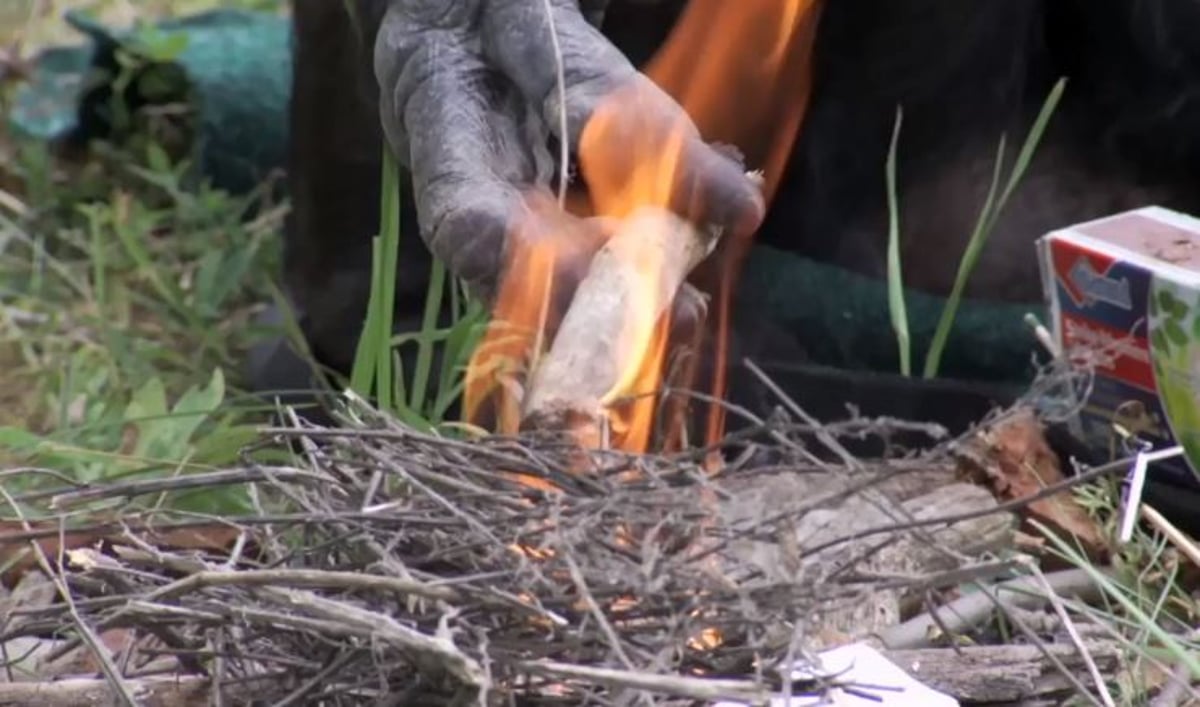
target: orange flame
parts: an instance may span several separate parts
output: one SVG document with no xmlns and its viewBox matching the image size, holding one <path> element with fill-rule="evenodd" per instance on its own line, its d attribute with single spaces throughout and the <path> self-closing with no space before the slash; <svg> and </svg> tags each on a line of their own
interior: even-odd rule
<svg viewBox="0 0 1200 707">
<path fill-rule="evenodd" d="M 773 198 L 809 99 L 811 51 L 818 13 L 816 0 L 691 0 L 663 47 L 643 71 L 682 106 L 706 141 L 734 145 L 745 155 L 747 168 L 763 171 L 766 202 Z M 534 240 L 534 245 L 512 253 L 493 310 L 493 325 L 474 354 L 469 369 L 464 409 L 469 421 L 508 434 L 518 431 L 522 388 L 517 379 L 528 374 L 562 314 L 554 308 L 555 264 L 567 234 Z M 579 156 L 594 212 L 618 220 L 645 206 L 667 207 L 679 170 L 687 125 L 672 126 L 667 136 L 639 117 L 637 86 L 599 104 L 581 134 Z M 613 447 L 640 453 L 649 449 L 659 402 L 652 393 L 661 387 L 664 360 L 668 354 L 669 309 L 659 317 L 645 315 L 650 302 L 634 302 L 620 337 L 626 361 L 633 362 L 605 397 L 606 404 L 631 397 L 619 410 L 609 408 Z M 716 373 L 711 392 L 718 398 L 724 394 L 725 342 L 728 335 L 728 309 L 738 265 L 748 243 L 724 243 L 716 297 Z M 711 443 L 724 434 L 722 408 L 711 407 L 705 437 Z M 659 266 L 641 262 L 639 275 Z M 613 144 L 622 145 L 617 156 Z"/>
</svg>

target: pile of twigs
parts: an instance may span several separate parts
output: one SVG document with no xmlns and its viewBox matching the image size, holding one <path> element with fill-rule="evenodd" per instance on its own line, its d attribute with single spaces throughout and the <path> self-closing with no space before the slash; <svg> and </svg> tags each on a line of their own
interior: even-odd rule
<svg viewBox="0 0 1200 707">
<path fill-rule="evenodd" d="M 778 569 L 739 543 L 783 544 L 793 559 L 810 552 L 787 533 L 831 503 L 829 497 L 789 505 L 786 513 L 728 512 L 728 492 L 706 474 L 701 453 L 669 457 L 595 456 L 600 473 L 580 475 L 560 471 L 578 463 L 578 451 L 552 442 L 506 439 L 460 441 L 418 432 L 358 407 L 344 428 L 320 430 L 297 421 L 266 433 L 293 449 L 294 463 L 271 467 L 248 462 L 242 469 L 89 487 L 68 487 L 43 497 L 57 514 L 108 502 L 110 523 L 90 530 L 103 541 L 71 549 L 54 524 L 30 520 L 24 538 L 41 538 L 36 562 L 55 583 L 56 600 L 8 613 L 0 645 L 21 637 L 59 638 L 57 656 L 82 646 L 94 654 L 96 683 L 139 704 L 376 704 L 436 704 L 506 697 L 567 704 L 731 700 L 758 701 L 767 693 L 821 691 L 828 681 L 782 685 L 782 666 L 804 661 L 805 632 L 821 630 L 820 618 L 902 581 L 855 571 L 858 565 L 890 541 L 890 535 L 855 533 L 821 539 L 821 551 L 838 560 Z M 764 425 L 719 479 L 750 484 L 760 475 L 848 475 L 885 470 L 890 478 L 953 465 L 944 445 L 921 455 L 866 463 L 839 453 L 817 457 L 796 439 L 815 430 L 785 416 Z M 225 485 L 247 489 L 253 512 L 219 518 L 168 510 L 175 495 Z M 859 420 L 840 431 L 857 434 L 885 431 L 894 423 Z M 878 474 L 871 483 L 839 487 L 839 497 L 864 492 L 878 484 Z M 836 451 L 835 428 L 816 430 Z M 66 681 L 56 689 L 99 689 Z"/>
</svg>

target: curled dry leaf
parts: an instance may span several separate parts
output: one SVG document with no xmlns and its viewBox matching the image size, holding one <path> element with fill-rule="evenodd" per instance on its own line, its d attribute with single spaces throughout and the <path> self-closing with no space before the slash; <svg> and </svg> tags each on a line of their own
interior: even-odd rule
<svg viewBox="0 0 1200 707">
<path fill-rule="evenodd" d="M 1031 410 L 1018 408 L 994 423 L 984 427 L 968 441 L 959 457 L 959 469 L 961 473 L 990 488 L 1001 502 L 1027 498 L 1064 479 L 1059 459 L 1046 440 L 1041 426 Z M 1099 559 L 1106 555 L 1108 548 L 1100 528 L 1068 490 L 1031 502 L 1024 513 L 1025 520 L 1036 520 L 1060 532 L 1073 535 L 1090 557 Z M 1040 534 L 1027 524 L 1025 530 L 1036 537 Z"/>
</svg>

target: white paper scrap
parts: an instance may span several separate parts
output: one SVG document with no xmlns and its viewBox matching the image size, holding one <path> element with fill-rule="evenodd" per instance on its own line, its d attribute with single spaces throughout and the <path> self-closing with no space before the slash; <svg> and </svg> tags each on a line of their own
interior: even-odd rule
<svg viewBox="0 0 1200 707">
<path fill-rule="evenodd" d="M 1184 449 L 1180 444 L 1172 447 L 1152 452 L 1141 452 L 1136 457 L 1131 475 L 1129 488 L 1126 496 L 1119 536 L 1119 542 L 1127 544 L 1131 540 L 1144 488 L 1147 471 L 1147 467 L 1149 463 L 1183 455 Z"/>
<path fill-rule="evenodd" d="M 793 695 L 790 700 L 782 696 L 771 700 L 772 707 L 959 707 L 958 700 L 923 685 L 876 650 L 865 644 L 849 644 L 818 654 L 822 669 L 819 674 L 837 676 L 837 682 L 852 687 L 853 691 L 833 687 L 819 695 Z M 811 670 L 796 670 L 792 679 L 805 679 L 813 675 Z M 713 707 L 745 707 L 743 703 L 721 702 Z"/>
</svg>

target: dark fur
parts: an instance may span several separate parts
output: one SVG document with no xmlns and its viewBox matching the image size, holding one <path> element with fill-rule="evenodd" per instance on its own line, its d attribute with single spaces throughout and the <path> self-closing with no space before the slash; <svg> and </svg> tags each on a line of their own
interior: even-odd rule
<svg viewBox="0 0 1200 707">
<path fill-rule="evenodd" d="M 306 335 L 321 363 L 345 372 L 349 370 L 369 295 L 372 238 L 378 231 L 379 220 L 382 135 L 372 57 L 375 36 L 388 1 L 384 0 L 354 0 L 356 17 L 347 14 L 343 0 L 294 0 L 294 80 L 291 110 L 288 176 L 292 205 L 284 249 L 284 281 L 302 316 Z M 417 314 L 428 282 L 430 256 L 417 237 L 415 207 L 406 189 L 401 206 L 402 231 L 401 262 L 397 278 L 398 302 L 410 305 L 403 313 Z"/>
<path fill-rule="evenodd" d="M 1023 183 L 1004 212 L 967 291 L 977 297 L 1029 302 L 1040 298 L 1032 241 L 1052 228 L 1155 202 L 1189 211 L 1197 206 L 1197 162 L 1194 150 L 1200 132 L 1193 93 L 1200 88 L 1196 45 L 1177 35 L 1179 23 L 1197 28 L 1200 16 L 1191 0 L 1086 3 L 1033 0 L 981 0 L 964 4 L 946 0 L 834 0 L 827 5 L 818 40 L 815 96 L 783 189 L 761 234 L 763 241 L 882 277 L 885 263 L 886 209 L 883 168 L 896 105 L 903 105 L 904 117 L 899 153 L 902 254 L 908 285 L 942 295 L 949 291 L 961 253 L 986 195 L 1000 133 L 1008 131 L 1008 166 L 1056 79 L 1068 77 L 1067 93 Z M 1157 23 L 1176 28 L 1176 37 L 1154 31 Z"/>
<path fill-rule="evenodd" d="M 1200 26 L 1200 2 L 1178 0 L 828 0 L 818 35 L 815 93 L 782 188 L 758 237 L 761 242 L 883 277 L 887 222 L 883 167 L 897 104 L 905 109 L 899 164 L 902 240 L 907 285 L 935 293 L 948 292 L 961 253 L 985 196 L 999 134 L 1009 133 L 1008 165 L 1054 81 L 1065 74 L 1070 80 L 1065 99 L 1023 185 L 1008 206 L 972 280 L 969 295 L 1017 302 L 1041 299 L 1032 241 L 1051 228 L 1153 202 L 1194 212 L 1200 205 L 1200 44 L 1193 39 Z M 296 60 L 290 175 L 294 214 L 287 238 L 287 285 L 308 317 L 307 330 L 318 352 L 331 366 L 347 368 L 363 312 L 369 278 L 370 238 L 377 230 L 380 129 L 369 53 L 384 0 L 356 1 L 363 32 L 358 33 L 337 0 L 295 0 Z M 634 61 L 645 61 L 664 36 L 682 1 L 613 0 L 604 29 Z M 405 234 L 398 312 L 416 316 L 428 273 L 428 256 L 417 241 L 413 205 L 403 204 Z"/>
</svg>

